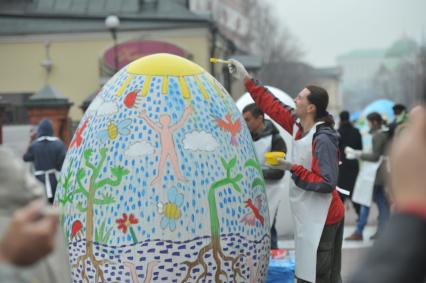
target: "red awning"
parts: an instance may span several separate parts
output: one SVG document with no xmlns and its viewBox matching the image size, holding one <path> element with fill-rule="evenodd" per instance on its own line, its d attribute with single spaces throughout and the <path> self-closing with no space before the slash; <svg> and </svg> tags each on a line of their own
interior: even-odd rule
<svg viewBox="0 0 426 283">
<path fill-rule="evenodd" d="M 133 61 L 141 57 L 157 53 L 168 53 L 176 55 L 183 57 L 188 57 L 188 53 L 181 48 L 175 45 L 165 42 L 149 40 L 135 40 L 133 41 L 128 41 L 117 45 L 118 65 L 118 69 L 120 69 L 128 64 Z M 103 57 L 103 63 L 109 68 L 115 70 L 115 58 L 116 54 L 113 46 L 104 52 Z"/>
</svg>

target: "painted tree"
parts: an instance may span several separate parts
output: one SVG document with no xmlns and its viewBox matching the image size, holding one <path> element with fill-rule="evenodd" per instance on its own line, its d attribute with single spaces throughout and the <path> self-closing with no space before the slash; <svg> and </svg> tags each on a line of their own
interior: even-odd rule
<svg viewBox="0 0 426 283">
<path fill-rule="evenodd" d="M 83 184 L 83 180 L 86 176 L 86 169 L 82 168 L 78 169 L 76 179 L 77 187 L 73 195 L 82 194 L 86 199 L 86 206 L 83 205 L 83 202 L 78 202 L 77 207 L 79 211 L 86 214 L 86 231 L 85 235 L 86 243 L 86 253 L 78 258 L 76 264 L 74 264 L 73 268 L 77 268 L 81 265 L 81 277 L 89 283 L 89 279 L 86 272 L 86 261 L 88 258 L 95 269 L 96 275 L 96 282 L 105 282 L 101 265 L 107 262 L 107 260 L 97 260 L 93 252 L 94 230 L 94 205 L 108 205 L 114 203 L 115 201 L 114 197 L 110 194 L 105 192 L 101 194 L 100 199 L 97 193 L 99 190 L 108 186 L 115 187 L 121 183 L 123 177 L 129 173 L 129 171 L 120 166 L 112 167 L 111 166 L 110 171 L 114 178 L 109 177 L 98 180 L 99 175 L 104 165 L 106 159 L 107 149 L 103 148 L 99 150 L 99 162 L 96 167 L 90 160 L 93 153 L 92 149 L 85 150 L 83 154 L 84 162 L 84 166 L 92 171 L 89 181 L 88 189 Z"/>
<path fill-rule="evenodd" d="M 220 225 L 218 215 L 216 197 L 216 192 L 220 189 L 230 187 L 237 193 L 241 193 L 241 189 L 238 183 L 242 178 L 244 176 L 240 173 L 233 177 L 231 175 L 231 170 L 236 166 L 236 156 L 228 162 L 221 158 L 222 165 L 226 171 L 226 175 L 225 178 L 218 180 L 211 185 L 208 192 L 208 198 L 210 217 L 211 241 L 207 246 L 202 247 L 197 257 L 194 261 L 186 261 L 182 262 L 188 266 L 188 270 L 186 276 L 182 282 L 187 282 L 191 277 L 191 270 L 198 265 L 203 266 L 203 273 L 198 277 L 196 283 L 206 279 L 208 272 L 208 268 L 204 258 L 205 254 L 211 250 L 213 255 L 213 259 L 216 263 L 215 282 L 222 282 L 221 275 L 224 275 L 228 280 L 228 274 L 222 268 L 222 261 L 230 261 L 233 272 L 233 280 L 235 283 L 238 275 L 245 279 L 237 265 L 240 258 L 244 256 L 242 254 L 235 257 L 227 256 L 223 253 L 220 240 Z M 253 181 L 258 186 L 263 180 L 258 178 Z M 255 160 L 249 162 L 249 166 L 257 164 Z"/>
<path fill-rule="evenodd" d="M 71 160 L 69 164 L 67 173 L 59 178 L 58 183 L 62 188 L 62 194 L 58 196 L 57 200 L 60 208 L 63 209 L 67 203 L 71 203 L 73 198 L 73 192 L 70 190 L 71 186 L 72 169 L 74 160 Z M 64 215 L 65 214 L 61 213 L 61 225 L 65 224 L 64 223 Z"/>
<path fill-rule="evenodd" d="M 62 187 L 62 192 L 60 196 L 58 193 L 58 197 L 57 199 L 60 210 L 61 210 L 60 219 L 61 226 L 64 227 L 64 219 L 65 215 L 63 211 L 64 208 L 67 203 L 72 203 L 73 197 L 73 192 L 74 191 L 70 190 L 71 186 L 72 169 L 74 160 L 71 160 L 66 175 L 60 177 L 58 181 L 59 186 Z M 67 229 L 65 229 L 66 242 L 68 243 L 70 236 L 70 231 L 67 227 Z"/>
<path fill-rule="evenodd" d="M 264 188 L 265 184 L 263 177 L 262 169 L 260 165 L 257 160 L 252 159 L 250 159 L 246 161 L 244 167 L 247 168 L 253 168 L 257 171 L 259 176 L 254 178 L 251 185 L 252 189 L 253 189 L 258 186 L 261 188 Z"/>
</svg>

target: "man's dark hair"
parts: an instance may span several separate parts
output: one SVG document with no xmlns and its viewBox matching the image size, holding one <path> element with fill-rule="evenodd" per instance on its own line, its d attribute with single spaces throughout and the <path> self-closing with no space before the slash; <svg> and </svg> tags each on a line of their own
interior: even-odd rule
<svg viewBox="0 0 426 283">
<path fill-rule="evenodd" d="M 344 110 L 345 111 L 340 112 L 339 117 L 340 117 L 340 121 L 346 121 L 346 122 L 350 120 L 350 113 L 348 111 Z"/>
<path fill-rule="evenodd" d="M 242 113 L 246 113 L 248 110 L 254 118 L 258 118 L 260 116 L 264 117 L 264 113 L 255 103 L 251 103 L 244 107 Z"/>
<path fill-rule="evenodd" d="M 373 112 L 369 114 L 368 114 L 366 118 L 367 118 L 368 121 L 373 122 L 375 122 L 373 121 L 380 123 L 378 124 L 382 124 L 383 123 L 383 119 L 381 115 L 377 112 Z"/>
<path fill-rule="evenodd" d="M 406 107 L 404 105 L 400 104 L 395 104 L 392 108 L 394 113 L 398 115 L 399 114 L 404 111 L 406 111 Z"/>
<path fill-rule="evenodd" d="M 323 121 L 331 126 L 335 125 L 334 124 L 334 120 L 332 116 L 327 112 L 327 109 L 329 101 L 329 96 L 327 92 L 324 88 L 317 86 L 311 85 L 306 86 L 306 87 L 310 92 L 310 93 L 307 97 L 308 101 L 312 104 L 316 106 L 316 113 L 315 120 L 318 121 Z"/>
</svg>

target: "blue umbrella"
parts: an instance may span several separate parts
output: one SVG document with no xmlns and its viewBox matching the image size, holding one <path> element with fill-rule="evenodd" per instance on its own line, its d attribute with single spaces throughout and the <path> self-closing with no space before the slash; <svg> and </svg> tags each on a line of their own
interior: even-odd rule
<svg viewBox="0 0 426 283">
<path fill-rule="evenodd" d="M 379 99 L 369 104 L 362 112 L 361 117 L 365 117 L 369 114 L 373 112 L 377 112 L 381 114 L 383 119 L 384 119 L 388 122 L 390 122 L 394 120 L 394 114 L 392 108 L 394 106 L 394 102 L 391 101 L 386 99 Z"/>
<path fill-rule="evenodd" d="M 367 115 L 373 112 L 378 112 L 382 117 L 384 119 L 388 122 L 393 122 L 394 118 L 393 108 L 394 102 L 384 99 L 380 99 L 371 103 L 365 107 L 356 123 L 356 127 L 360 129 L 360 131 L 363 137 L 363 145 L 364 149 L 369 149 L 371 146 L 371 135 L 368 134 L 369 130 L 367 121 L 366 120 Z"/>
<path fill-rule="evenodd" d="M 361 116 L 361 111 L 357 111 L 350 114 L 350 121 L 357 121 Z"/>
</svg>

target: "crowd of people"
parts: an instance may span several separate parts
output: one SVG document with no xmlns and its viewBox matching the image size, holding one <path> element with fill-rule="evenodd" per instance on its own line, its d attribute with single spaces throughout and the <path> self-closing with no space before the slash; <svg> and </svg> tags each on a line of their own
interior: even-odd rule
<svg viewBox="0 0 426 283">
<path fill-rule="evenodd" d="M 292 136 L 292 159 L 278 158 L 278 165 L 263 166 L 263 174 L 270 203 L 271 227 L 271 249 L 277 249 L 276 214 L 279 204 L 273 196 L 281 185 L 280 181 L 285 174 L 290 174 L 292 181 L 289 187 L 291 208 L 295 225 L 296 282 L 341 283 L 341 258 L 345 212 L 344 201 L 350 201 L 358 217 L 356 229 L 346 240 L 351 241 L 360 241 L 364 239 L 363 231 L 368 219 L 371 202 L 376 204 L 379 212 L 377 233 L 373 237 L 377 241 L 351 282 L 424 282 L 426 275 L 426 180 L 424 169 L 426 165 L 426 109 L 422 106 L 415 107 L 409 114 L 403 105 L 394 105 L 395 120 L 387 125 L 380 113 L 374 112 L 366 116 L 372 137 L 371 146 L 363 144 L 361 134 L 351 122 L 349 111 L 340 112 L 340 124 L 336 127 L 333 117 L 327 110 L 329 97 L 326 90 L 318 86 L 310 85 L 301 90 L 295 99 L 295 109 L 284 104 L 251 76 L 240 62 L 231 59 L 228 67 L 232 75 L 243 83 L 255 102 L 243 108 L 243 115 L 251 134 L 259 160 L 263 165 L 264 153 L 270 151 L 287 152 L 287 146 L 273 123 L 265 118 L 265 113 Z M 25 172 L 21 163 L 4 147 L 0 147 L 0 190 L 2 209 L 10 208 L 6 215 L 7 220 L 2 227 L 0 243 L 0 277 L 2 282 L 25 282 L 25 278 L 17 278 L 8 266 L 27 266 L 42 261 L 54 249 L 58 227 L 57 215 L 43 213 L 44 199 L 53 202 L 57 184 L 56 172 L 60 171 L 66 152 L 66 147 L 61 140 L 53 136 L 53 128 L 50 120 L 43 120 L 39 125 L 23 158 L 34 163 L 33 177 Z M 46 282 L 69 282 L 69 271 L 53 268 Z M 349 191 L 349 196 L 339 194 L 337 187 Z M 66 253 L 66 248 L 56 246 L 56 250 Z M 15 192 L 20 190 L 26 192 L 18 198 Z M 34 176 L 45 185 L 43 190 Z M 361 170 L 358 161 L 364 161 Z M 62 254 L 59 259 L 67 259 Z"/>
</svg>

